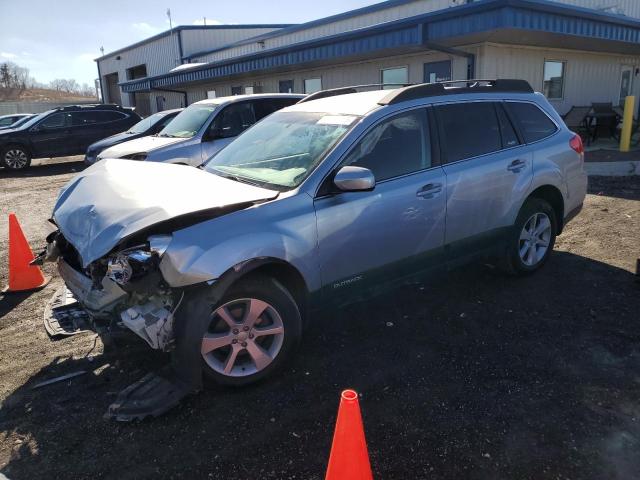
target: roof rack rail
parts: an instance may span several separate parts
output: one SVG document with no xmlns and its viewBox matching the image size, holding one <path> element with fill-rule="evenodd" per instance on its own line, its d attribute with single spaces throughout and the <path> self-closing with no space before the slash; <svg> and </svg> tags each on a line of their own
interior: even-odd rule
<svg viewBox="0 0 640 480">
<path fill-rule="evenodd" d="M 533 89 L 526 80 L 514 79 L 473 79 L 469 80 L 459 80 L 431 83 L 412 85 L 392 92 L 377 103 L 381 105 L 390 105 L 404 101 L 417 99 L 432 96 L 467 93 L 492 92 L 534 93 Z M 461 84 L 460 88 L 455 86 Z M 445 88 L 447 87 L 457 87 L 455 88 Z"/>
<path fill-rule="evenodd" d="M 298 102 L 296 103 L 302 103 L 323 98 L 353 93 L 357 93 L 357 89 L 362 88 L 383 87 L 387 86 L 398 87 L 407 87 L 415 84 L 403 83 L 376 83 L 374 84 L 368 84 L 349 86 L 342 87 L 331 89 L 323 90 L 309 94 Z"/>
<path fill-rule="evenodd" d="M 85 104 L 81 104 L 67 105 L 61 106 L 56 108 L 56 110 L 63 111 L 73 109 L 94 108 L 99 107 L 105 109 L 112 109 L 116 110 L 124 108 L 116 104 L 112 104 L 90 103 Z"/>
</svg>

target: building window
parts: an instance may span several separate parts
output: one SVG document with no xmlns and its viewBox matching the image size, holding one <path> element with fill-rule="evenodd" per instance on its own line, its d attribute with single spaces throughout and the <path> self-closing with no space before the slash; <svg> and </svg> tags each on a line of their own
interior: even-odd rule
<svg viewBox="0 0 640 480">
<path fill-rule="evenodd" d="M 408 84 L 408 67 L 397 67 L 395 68 L 390 68 L 381 70 L 381 83 L 386 84 Z M 388 86 L 383 86 L 382 89 L 390 89 L 397 88 L 397 85 L 392 85 Z"/>
<path fill-rule="evenodd" d="M 565 62 L 559 61 L 545 61 L 544 66 L 543 93 L 549 99 L 562 99 L 563 97 L 565 66 Z"/>
<path fill-rule="evenodd" d="M 216 98 L 216 91 L 214 90 L 208 90 L 206 93 L 206 98 L 208 99 L 212 99 Z"/>
<path fill-rule="evenodd" d="M 304 93 L 309 94 L 317 92 L 321 90 L 322 90 L 322 85 L 321 78 L 312 78 L 308 79 L 304 79 Z"/>
<path fill-rule="evenodd" d="M 246 87 L 245 88 L 245 94 L 249 95 L 254 94 L 254 87 L 252 86 L 248 86 Z"/>
<path fill-rule="evenodd" d="M 279 93 L 293 93 L 294 84 L 294 80 L 280 80 L 279 83 Z"/>
<path fill-rule="evenodd" d="M 231 95 L 241 95 L 243 90 L 242 86 L 232 86 L 231 89 Z"/>
</svg>

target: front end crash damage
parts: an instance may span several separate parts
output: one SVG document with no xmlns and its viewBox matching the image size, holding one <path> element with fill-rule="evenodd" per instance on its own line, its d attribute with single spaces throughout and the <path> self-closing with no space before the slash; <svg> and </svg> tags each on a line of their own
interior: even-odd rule
<svg viewBox="0 0 640 480">
<path fill-rule="evenodd" d="M 182 229 L 274 199 L 279 192 L 220 177 L 202 170 L 175 165 L 124 160 L 105 160 L 90 167 L 76 176 L 62 189 L 54 207 L 52 221 L 60 229 L 47 237 L 48 245 L 35 262 L 55 261 L 68 288 L 91 317 L 92 328 L 107 335 L 119 329 L 133 331 L 152 348 L 171 353 L 171 364 L 156 374 L 151 374 L 122 392 L 109 410 L 109 417 L 121 420 L 130 420 L 159 414 L 169 409 L 187 394 L 200 390 L 202 386 L 201 360 L 198 342 L 193 333 L 200 325 L 194 320 L 180 322 L 179 318 L 188 318 L 188 297 L 191 290 L 198 290 L 208 282 L 214 296 L 223 291 L 224 281 L 206 277 L 172 284 L 162 277 L 162 264 L 198 245 L 176 248 L 176 252 L 171 251 L 172 234 Z"/>
</svg>

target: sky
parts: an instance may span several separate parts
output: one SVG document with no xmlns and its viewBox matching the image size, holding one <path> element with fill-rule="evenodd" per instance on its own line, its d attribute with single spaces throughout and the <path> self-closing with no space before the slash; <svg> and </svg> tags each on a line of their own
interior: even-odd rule
<svg viewBox="0 0 640 480">
<path fill-rule="evenodd" d="M 166 10 L 170 9 L 174 26 L 201 24 L 205 16 L 208 24 L 277 23 L 302 23 L 379 2 L 379 0 L 247 0 L 239 1 L 201 0 L 164 1 L 142 0 L 102 0 L 0 0 L 0 62 L 11 61 L 30 70 L 30 75 L 40 82 L 47 83 L 56 78 L 72 78 L 81 83 L 92 85 L 97 76 L 97 68 L 93 60 L 101 55 L 100 46 L 107 53 L 146 38 L 169 28 Z"/>
</svg>

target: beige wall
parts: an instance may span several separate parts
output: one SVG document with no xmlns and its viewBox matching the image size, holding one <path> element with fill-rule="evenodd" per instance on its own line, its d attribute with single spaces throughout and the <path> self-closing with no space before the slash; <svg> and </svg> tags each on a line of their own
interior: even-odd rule
<svg viewBox="0 0 640 480">
<path fill-rule="evenodd" d="M 585 106 L 595 102 L 612 102 L 617 105 L 619 98 L 621 69 L 622 65 L 629 65 L 640 68 L 640 57 L 596 53 L 568 50 L 486 44 L 482 47 L 477 68 L 477 76 L 484 78 L 519 78 L 526 79 L 536 91 L 542 91 L 544 60 L 557 60 L 566 62 L 564 93 L 562 100 L 551 100 L 552 105 L 563 115 L 573 106 Z M 634 92 L 637 96 L 640 91 L 640 77 L 634 77 Z"/>
</svg>

